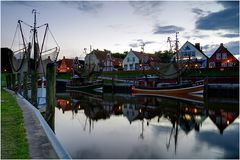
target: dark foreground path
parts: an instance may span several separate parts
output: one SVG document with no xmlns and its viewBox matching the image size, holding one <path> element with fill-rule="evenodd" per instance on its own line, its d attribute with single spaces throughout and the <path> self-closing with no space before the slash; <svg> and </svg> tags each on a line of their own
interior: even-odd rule
<svg viewBox="0 0 240 160">
<path fill-rule="evenodd" d="M 24 99 L 19 96 L 15 95 L 14 93 L 10 91 L 10 93 L 14 96 L 15 96 L 17 104 L 19 105 L 23 112 L 24 119 L 24 123 L 26 131 L 27 140 L 29 148 L 29 153 L 30 159 L 57 159 L 58 157 L 49 140 L 44 130 L 40 124 L 40 122 L 33 111 L 27 104 L 24 100 Z"/>
</svg>

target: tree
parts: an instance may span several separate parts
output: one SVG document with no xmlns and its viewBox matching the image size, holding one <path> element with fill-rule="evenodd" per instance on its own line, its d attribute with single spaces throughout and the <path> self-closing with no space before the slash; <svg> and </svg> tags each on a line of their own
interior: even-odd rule
<svg viewBox="0 0 240 160">
<path fill-rule="evenodd" d="M 116 52 L 118 53 L 112 53 L 112 57 L 117 58 L 125 59 L 124 58 L 126 57 L 127 53 L 123 52 L 125 53 L 120 53 Z"/>
<path fill-rule="evenodd" d="M 160 59 L 161 62 L 165 63 L 169 63 L 174 54 L 172 51 L 165 50 L 164 52 L 160 51 L 155 52 L 155 56 L 156 54 Z"/>
</svg>

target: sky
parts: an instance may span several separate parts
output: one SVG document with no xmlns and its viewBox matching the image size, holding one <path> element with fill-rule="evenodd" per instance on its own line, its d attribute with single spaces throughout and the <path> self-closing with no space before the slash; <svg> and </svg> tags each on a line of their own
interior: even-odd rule
<svg viewBox="0 0 240 160">
<path fill-rule="evenodd" d="M 32 9 L 36 9 L 38 13 L 37 16 L 37 25 L 39 26 L 48 22 L 50 30 L 61 49 L 58 59 L 64 57 L 72 58 L 76 57 L 85 58 L 84 48 L 87 48 L 86 52 L 89 53 L 91 44 L 92 49 L 109 50 L 113 53 L 118 52 L 122 53 L 131 49 L 141 52 L 141 46 L 144 42 L 144 51 L 148 53 L 153 53 L 160 50 L 164 51 L 169 49 L 168 37 L 175 40 L 175 32 L 179 32 L 178 36 L 180 48 L 187 40 L 193 44 L 200 43 L 205 54 L 210 57 L 222 42 L 232 54 L 239 56 L 239 1 L 146 1 L 1 1 L 1 47 L 6 47 L 16 49 L 11 45 L 19 43 L 17 40 L 13 41 L 17 23 L 19 19 L 31 25 L 33 24 L 33 18 Z M 30 39 L 28 34 L 30 33 L 27 26 L 23 25 L 26 40 Z M 53 39 L 49 34 L 46 45 L 55 45 Z M 41 28 L 38 32 L 40 40 L 42 38 L 44 28 Z"/>
</svg>

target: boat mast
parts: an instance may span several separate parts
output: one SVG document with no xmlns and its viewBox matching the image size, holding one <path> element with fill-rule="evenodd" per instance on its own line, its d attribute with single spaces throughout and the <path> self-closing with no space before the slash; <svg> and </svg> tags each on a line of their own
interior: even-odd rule
<svg viewBox="0 0 240 160">
<path fill-rule="evenodd" d="M 33 65 L 34 67 L 32 68 L 36 69 L 37 55 L 38 57 L 37 53 L 38 55 L 37 50 L 36 46 L 37 48 L 36 44 L 37 46 L 36 40 L 37 36 L 36 38 L 37 34 L 36 25 L 36 10 L 34 9 L 33 8 L 32 12 L 34 15 L 34 20 L 33 35 L 33 43 L 34 51 L 33 49 L 34 55 L 34 61 Z"/>
<path fill-rule="evenodd" d="M 180 66 L 179 65 L 179 54 L 178 51 L 179 53 L 179 49 L 178 42 L 179 44 L 178 36 L 179 32 L 176 32 L 175 48 L 176 56 L 177 69 L 179 70 Z M 182 73 L 177 72 L 177 81 L 179 84 L 180 80 L 180 74 Z"/>
</svg>

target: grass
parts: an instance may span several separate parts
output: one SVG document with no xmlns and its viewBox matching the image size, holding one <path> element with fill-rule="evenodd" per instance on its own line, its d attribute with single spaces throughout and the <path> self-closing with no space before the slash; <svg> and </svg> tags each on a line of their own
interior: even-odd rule
<svg viewBox="0 0 240 160">
<path fill-rule="evenodd" d="M 6 74 L 8 73 L 1 73 L 1 86 L 4 87 L 6 86 Z"/>
<path fill-rule="evenodd" d="M 58 79 L 70 80 L 72 76 L 72 74 L 68 73 L 58 73 L 57 78 Z"/>
<path fill-rule="evenodd" d="M 1 159 L 27 159 L 29 158 L 27 141 L 26 139 L 26 135 L 24 125 L 22 112 L 18 106 L 17 105 L 16 101 L 12 95 L 4 90 L 1 90 Z"/>
</svg>

